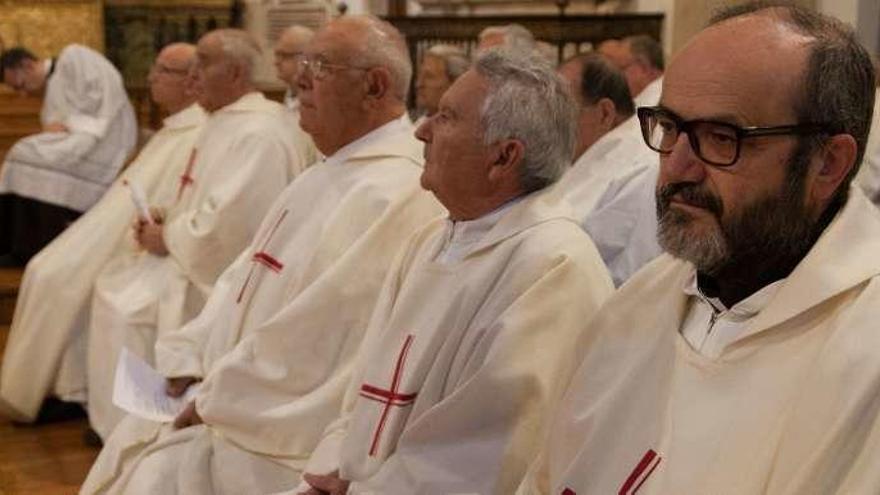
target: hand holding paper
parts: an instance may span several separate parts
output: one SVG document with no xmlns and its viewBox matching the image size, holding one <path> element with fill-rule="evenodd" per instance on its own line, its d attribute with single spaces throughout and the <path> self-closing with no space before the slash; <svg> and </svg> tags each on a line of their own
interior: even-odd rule
<svg viewBox="0 0 880 495">
<path fill-rule="evenodd" d="M 166 379 L 138 356 L 123 348 L 119 358 L 114 381 L 113 402 L 116 406 L 132 414 L 149 420 L 161 422 L 171 422 L 195 397 L 199 388 L 198 384 L 190 386 L 182 397 L 176 398 L 171 397 L 166 394 Z"/>
</svg>

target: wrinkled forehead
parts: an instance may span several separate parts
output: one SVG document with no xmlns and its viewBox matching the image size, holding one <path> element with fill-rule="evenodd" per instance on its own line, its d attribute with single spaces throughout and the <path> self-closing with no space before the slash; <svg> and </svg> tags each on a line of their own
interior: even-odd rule
<svg viewBox="0 0 880 495">
<path fill-rule="evenodd" d="M 796 103 L 802 89 L 809 51 L 809 40 L 774 21 L 756 16 L 744 19 L 734 19 L 706 29 L 695 37 L 671 63 L 664 77 L 661 104 L 686 119 L 726 117 L 723 119 L 739 125 L 777 125 L 794 123 Z"/>
</svg>

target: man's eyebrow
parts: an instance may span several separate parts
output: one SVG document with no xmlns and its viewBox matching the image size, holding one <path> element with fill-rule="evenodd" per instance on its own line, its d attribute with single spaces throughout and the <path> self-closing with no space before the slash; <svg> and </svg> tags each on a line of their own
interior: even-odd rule
<svg viewBox="0 0 880 495">
<path fill-rule="evenodd" d="M 721 113 L 711 114 L 694 118 L 685 117 L 660 102 L 657 107 L 668 113 L 673 115 L 685 121 L 690 121 L 694 120 L 724 123 L 739 126 L 747 126 L 751 124 L 744 122 L 740 116 L 730 113 Z"/>
</svg>

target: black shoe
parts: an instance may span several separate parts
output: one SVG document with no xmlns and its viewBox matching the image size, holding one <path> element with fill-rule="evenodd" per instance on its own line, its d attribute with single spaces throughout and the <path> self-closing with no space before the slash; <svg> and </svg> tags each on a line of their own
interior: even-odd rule
<svg viewBox="0 0 880 495">
<path fill-rule="evenodd" d="M 86 427 L 83 433 L 82 438 L 84 444 L 90 447 L 97 448 L 99 449 L 103 447 L 103 442 L 101 438 L 95 430 L 90 427 Z"/>
<path fill-rule="evenodd" d="M 33 424 L 37 425 L 53 423 L 78 419 L 86 417 L 86 412 L 80 403 L 72 402 L 65 402 L 53 397 L 44 399 L 36 419 Z"/>
</svg>

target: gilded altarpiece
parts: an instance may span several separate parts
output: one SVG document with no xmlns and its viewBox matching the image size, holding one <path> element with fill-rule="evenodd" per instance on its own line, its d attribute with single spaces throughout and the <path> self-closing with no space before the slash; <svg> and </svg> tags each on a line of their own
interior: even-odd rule
<svg viewBox="0 0 880 495">
<path fill-rule="evenodd" d="M 6 46 L 25 46 L 40 57 L 48 57 L 56 55 L 65 46 L 72 43 L 79 43 L 104 52 L 104 27 L 103 2 L 96 0 L 0 0 L 0 36 Z"/>
</svg>

